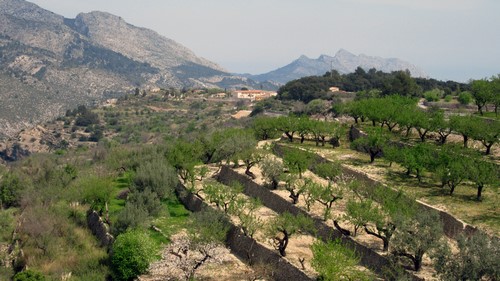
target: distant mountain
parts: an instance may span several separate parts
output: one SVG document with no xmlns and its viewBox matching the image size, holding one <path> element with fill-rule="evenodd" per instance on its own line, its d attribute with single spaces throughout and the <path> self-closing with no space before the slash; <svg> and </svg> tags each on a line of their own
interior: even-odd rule
<svg viewBox="0 0 500 281">
<path fill-rule="evenodd" d="M 318 75 L 322 75 L 331 70 L 332 68 L 342 74 L 354 72 L 358 66 L 366 70 L 373 68 L 386 72 L 401 70 L 409 70 L 412 76 L 417 77 L 427 77 L 426 73 L 414 65 L 396 58 L 391 58 L 387 59 L 379 57 L 368 56 L 363 54 L 359 55 L 355 55 L 341 48 L 333 57 L 326 55 L 322 55 L 315 60 L 303 55 L 288 65 L 264 74 L 246 76 L 257 81 L 272 81 L 284 84 L 292 80 L 307 76 Z"/>
<path fill-rule="evenodd" d="M 170 39 L 164 37 L 153 31 L 128 24 L 120 17 L 101 12 L 81 13 L 74 19 L 67 19 L 24 0 L 0 0 L 0 100 L 0 135 L 11 135 L 23 128 L 51 118 L 78 104 L 89 104 L 95 101 L 129 92 L 136 87 L 144 88 L 151 87 L 220 87 L 224 88 L 257 87 L 262 86 L 247 78 L 231 74 L 215 63 L 196 56 L 192 51 Z"/>
</svg>

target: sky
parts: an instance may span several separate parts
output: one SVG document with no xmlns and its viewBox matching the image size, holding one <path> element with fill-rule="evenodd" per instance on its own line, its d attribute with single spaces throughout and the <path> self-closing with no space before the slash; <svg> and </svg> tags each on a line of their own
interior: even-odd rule
<svg viewBox="0 0 500 281">
<path fill-rule="evenodd" d="M 387 58 L 399 58 L 419 66 L 432 78 L 465 82 L 471 79 L 487 78 L 500 73 L 500 0 L 210 0 L 48 0 L 30 0 L 41 7 L 72 19 L 80 12 L 103 11 L 120 16 L 130 24 L 151 29 L 186 46 L 198 55 L 217 63 L 230 72 L 260 74 L 287 65 L 301 55 L 316 58 L 323 54 L 333 56 L 341 47 L 357 55 L 362 54 Z"/>
</svg>

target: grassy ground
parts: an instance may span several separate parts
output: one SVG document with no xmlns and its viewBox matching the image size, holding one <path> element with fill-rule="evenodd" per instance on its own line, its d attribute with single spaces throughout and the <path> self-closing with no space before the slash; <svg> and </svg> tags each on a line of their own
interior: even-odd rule
<svg viewBox="0 0 500 281">
<path fill-rule="evenodd" d="M 481 228 L 493 234 L 499 235 L 500 231 L 500 196 L 499 191 L 487 186 L 483 191 L 483 201 L 479 202 L 475 199 L 477 190 L 471 183 L 466 182 L 459 185 L 451 197 L 448 188 L 441 188 L 438 181 L 429 173 L 425 173 L 422 182 L 418 182 L 416 178 L 412 176 L 408 177 L 405 173 L 405 169 L 395 163 L 390 164 L 386 159 L 377 158 L 373 164 L 369 164 L 369 155 L 349 149 L 346 141 L 340 148 L 333 148 L 330 146 L 320 147 L 316 147 L 314 142 L 306 142 L 302 145 L 297 142 L 293 145 L 306 148 L 314 151 L 331 160 L 338 160 L 354 169 L 368 173 L 371 177 L 380 181 L 394 188 L 400 188 L 416 198 L 432 205 L 446 210 L 456 217 L 468 223 Z"/>
<path fill-rule="evenodd" d="M 152 225 L 153 225 L 160 229 L 165 236 L 157 234 L 159 233 L 154 231 L 153 238 L 162 243 L 169 243 L 172 235 L 186 228 L 190 221 L 189 217 L 191 213 L 179 202 L 177 198 L 166 199 L 162 202 L 168 210 L 168 216 L 163 216 L 153 220 Z"/>
</svg>

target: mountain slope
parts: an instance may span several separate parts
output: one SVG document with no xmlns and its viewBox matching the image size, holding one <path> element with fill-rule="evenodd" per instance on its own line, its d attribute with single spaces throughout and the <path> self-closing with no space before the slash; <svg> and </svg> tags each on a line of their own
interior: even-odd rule
<svg viewBox="0 0 500 281">
<path fill-rule="evenodd" d="M 274 81 L 284 84 L 289 81 L 307 76 L 316 75 L 322 75 L 333 68 L 342 74 L 354 72 L 357 67 L 361 67 L 366 70 L 373 68 L 386 72 L 401 70 L 409 70 L 413 77 L 427 77 L 427 75 L 419 68 L 409 63 L 396 58 L 392 58 L 386 59 L 379 57 L 368 56 L 363 54 L 357 56 L 345 50 L 341 49 L 333 57 L 325 55 L 321 55 L 318 59 L 312 59 L 303 55 L 288 65 L 267 73 L 248 77 L 257 81 Z"/>
<path fill-rule="evenodd" d="M 132 91 L 136 87 L 144 88 L 151 87 L 174 88 L 189 87 L 257 87 L 258 84 L 247 78 L 229 74 L 217 64 L 196 56 L 192 51 L 170 39 L 164 37 L 153 31 L 128 24 L 119 17 L 104 12 L 95 12 L 80 14 L 74 19 L 67 19 L 24 0 L 0 0 L 0 85 L 2 89 L 0 93 L 0 137 L 8 135 L 23 128 L 54 117 L 79 104 L 86 104 Z M 13 98 L 22 98 L 22 102 Z"/>
</svg>

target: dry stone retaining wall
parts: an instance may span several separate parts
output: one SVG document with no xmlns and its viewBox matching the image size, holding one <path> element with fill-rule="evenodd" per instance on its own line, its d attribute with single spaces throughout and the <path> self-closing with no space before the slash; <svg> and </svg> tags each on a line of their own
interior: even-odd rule
<svg viewBox="0 0 500 281">
<path fill-rule="evenodd" d="M 231 227 L 226 239 L 226 243 L 234 254 L 251 266 L 261 264 L 265 266 L 269 266 L 272 270 L 272 278 L 275 280 L 286 280 L 309 281 L 313 279 L 281 257 L 278 253 L 267 248 L 260 244 L 252 238 L 243 235 L 239 228 L 231 223 Z M 176 192 L 183 205 L 189 210 L 193 212 L 201 211 L 204 206 L 207 204 L 191 193 L 183 186 L 179 184 L 176 189 Z"/>
<path fill-rule="evenodd" d="M 236 181 L 243 185 L 245 194 L 252 197 L 257 198 L 267 207 L 278 213 L 288 212 L 295 215 L 302 214 L 311 217 L 308 213 L 290 203 L 278 195 L 273 193 L 268 189 L 256 183 L 245 176 L 238 173 L 226 166 L 222 166 L 218 179 L 221 183 L 228 185 Z M 355 250 L 361 258 L 360 264 L 382 276 L 390 272 L 390 262 L 384 257 L 365 246 L 360 244 L 348 237 L 342 236 L 338 230 L 327 225 L 320 219 L 316 218 L 312 218 L 314 222 L 316 231 L 316 236 L 325 241 L 329 241 L 335 239 L 341 239 L 343 244 L 349 248 Z M 422 280 L 413 275 L 409 276 L 414 280 Z"/>
<path fill-rule="evenodd" d="M 102 247 L 109 247 L 113 244 L 114 240 L 114 237 L 109 233 L 109 229 L 108 225 L 104 222 L 96 211 L 89 211 L 87 214 L 87 223 L 89 228 L 94 236 L 99 240 Z"/>
</svg>

